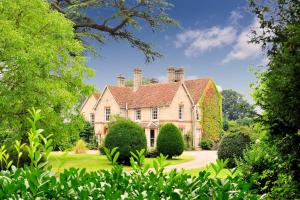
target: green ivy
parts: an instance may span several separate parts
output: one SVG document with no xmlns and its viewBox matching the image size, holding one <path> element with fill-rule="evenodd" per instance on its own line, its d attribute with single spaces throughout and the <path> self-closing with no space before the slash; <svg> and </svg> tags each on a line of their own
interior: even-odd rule
<svg viewBox="0 0 300 200">
<path fill-rule="evenodd" d="M 210 80 L 204 91 L 204 93 L 201 98 L 199 103 L 201 119 L 200 121 L 200 125 L 203 134 L 202 137 L 203 138 L 211 140 L 217 143 L 220 139 L 220 135 L 222 128 L 222 97 L 215 84 L 212 80 Z"/>
</svg>

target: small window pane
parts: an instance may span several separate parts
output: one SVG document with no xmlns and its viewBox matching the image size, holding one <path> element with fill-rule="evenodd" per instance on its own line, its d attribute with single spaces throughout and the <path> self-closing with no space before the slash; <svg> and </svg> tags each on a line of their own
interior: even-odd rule
<svg viewBox="0 0 300 200">
<path fill-rule="evenodd" d="M 141 120 L 141 109 L 136 109 L 135 112 L 135 119 L 137 120 Z"/>
<path fill-rule="evenodd" d="M 105 108 L 105 121 L 109 121 L 110 119 L 111 110 L 110 107 L 106 107 L 108 108 Z"/>
<path fill-rule="evenodd" d="M 158 118 L 158 108 L 152 108 L 152 118 L 153 120 L 157 120 Z"/>
<path fill-rule="evenodd" d="M 90 123 L 94 125 L 95 121 L 95 117 L 94 113 L 90 113 Z"/>
</svg>

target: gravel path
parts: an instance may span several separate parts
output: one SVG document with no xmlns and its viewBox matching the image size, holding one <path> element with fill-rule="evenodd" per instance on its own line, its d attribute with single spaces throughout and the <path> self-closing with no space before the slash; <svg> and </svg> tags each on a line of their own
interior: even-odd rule
<svg viewBox="0 0 300 200">
<path fill-rule="evenodd" d="M 182 154 L 185 155 L 194 156 L 195 158 L 195 159 L 189 162 L 187 162 L 175 165 L 172 165 L 165 168 L 165 171 L 170 171 L 173 169 L 181 170 L 184 169 L 188 169 L 201 168 L 206 166 L 210 164 L 211 163 L 215 163 L 217 159 L 217 151 L 206 151 L 203 150 L 199 151 L 186 151 Z"/>
</svg>

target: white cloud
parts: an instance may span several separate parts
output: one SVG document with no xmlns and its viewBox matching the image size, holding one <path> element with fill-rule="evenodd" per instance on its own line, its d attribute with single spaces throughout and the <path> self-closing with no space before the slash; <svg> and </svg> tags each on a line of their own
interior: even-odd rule
<svg viewBox="0 0 300 200">
<path fill-rule="evenodd" d="M 229 26 L 222 28 L 215 26 L 210 28 L 202 30 L 201 29 L 191 30 L 186 31 L 177 35 L 175 43 L 175 45 L 177 48 L 185 46 L 184 54 L 189 57 L 197 56 L 198 55 L 206 51 L 226 45 L 231 44 L 235 39 L 237 31 L 234 27 L 230 26 Z"/>
<path fill-rule="evenodd" d="M 223 60 L 222 63 L 227 63 L 236 60 L 243 60 L 248 58 L 252 58 L 260 56 L 261 48 L 262 47 L 258 44 L 249 43 L 251 30 L 256 29 L 258 32 L 259 23 L 257 19 L 254 19 L 254 20 L 251 25 L 242 30 L 238 37 L 236 41 L 236 43 L 233 47 L 233 48 L 226 56 Z"/>
<path fill-rule="evenodd" d="M 243 16 L 239 10 L 234 10 L 230 12 L 230 15 L 229 19 L 230 23 L 234 25 L 238 25 L 238 21 L 243 18 Z"/>
</svg>

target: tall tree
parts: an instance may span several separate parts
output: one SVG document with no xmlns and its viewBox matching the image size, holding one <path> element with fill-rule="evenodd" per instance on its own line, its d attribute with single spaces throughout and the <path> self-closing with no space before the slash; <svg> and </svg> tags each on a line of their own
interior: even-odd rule
<svg viewBox="0 0 300 200">
<path fill-rule="evenodd" d="M 83 52 L 84 48 L 80 41 L 76 40 L 73 28 L 73 23 L 65 18 L 62 14 L 51 9 L 47 1 L 39 0 L 0 0 L 0 78 L 0 126 L 2 142 L 8 142 L 9 139 L 22 139 L 28 127 L 26 117 L 28 117 L 27 109 L 34 107 L 41 109 L 44 117 L 42 121 L 42 127 L 46 129 L 45 133 L 54 133 L 54 144 L 58 147 L 68 147 L 69 144 L 78 137 L 79 129 L 84 125 L 81 119 L 78 115 L 79 101 L 82 95 L 89 95 L 93 87 L 84 84 L 83 80 L 92 76 L 94 72 L 85 66 L 85 59 L 81 56 Z"/>
<path fill-rule="evenodd" d="M 248 117 L 252 117 L 254 113 L 252 106 L 249 104 L 242 94 L 239 93 L 231 89 L 227 89 L 229 90 L 223 90 L 222 93 L 223 98 L 222 105 L 223 116 L 228 119 L 231 120 L 244 119 L 242 118 Z"/>
<path fill-rule="evenodd" d="M 145 42 L 134 34 L 134 30 L 141 30 L 144 26 L 149 26 L 153 32 L 159 31 L 168 25 L 177 23 L 174 19 L 170 18 L 166 12 L 173 6 L 165 0 L 85 0 L 49 0 L 53 8 L 64 14 L 65 17 L 73 21 L 76 34 L 76 36 L 84 41 L 88 38 L 95 40 L 103 44 L 107 35 L 117 40 L 125 40 L 133 47 L 141 51 L 145 55 L 146 63 L 162 56 L 161 54 L 155 51 L 150 43 Z"/>
<path fill-rule="evenodd" d="M 260 31 L 253 32 L 252 42 L 261 44 L 267 49 L 269 61 L 268 68 L 259 75 L 258 83 L 256 85 L 254 96 L 257 104 L 265 111 L 262 120 L 270 129 L 270 141 L 280 141 L 278 147 L 286 160 L 291 160 L 291 170 L 298 184 L 300 181 L 300 169 L 299 165 L 300 161 L 300 130 L 300 77 L 300 4 L 299 0 L 278 0 L 263 4 L 259 1 L 250 0 L 250 7 L 259 20 L 261 26 Z"/>
</svg>

